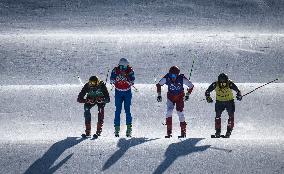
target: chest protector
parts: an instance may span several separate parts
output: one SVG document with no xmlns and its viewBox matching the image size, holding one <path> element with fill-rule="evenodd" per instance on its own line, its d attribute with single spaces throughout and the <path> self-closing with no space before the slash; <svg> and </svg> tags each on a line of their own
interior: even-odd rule
<svg viewBox="0 0 284 174">
<path fill-rule="evenodd" d="M 116 66 L 115 72 L 116 76 L 116 80 L 115 87 L 120 90 L 127 90 L 132 86 L 128 83 L 130 82 L 130 78 L 129 74 L 130 74 L 132 70 L 129 66 L 126 70 L 121 70 L 117 67 Z"/>
<path fill-rule="evenodd" d="M 217 85 L 215 89 L 216 95 L 216 100 L 219 101 L 229 101 L 234 99 L 232 89 L 230 89 L 228 83 L 225 87 L 221 88 L 220 87 L 218 82 L 217 81 Z"/>
<path fill-rule="evenodd" d="M 176 80 L 175 81 L 174 83 L 170 78 L 169 74 L 167 74 L 166 77 L 166 85 L 168 85 L 168 92 L 171 94 L 176 95 L 181 93 L 184 92 L 183 83 L 183 76 L 184 78 L 183 74 L 178 75 Z"/>
<path fill-rule="evenodd" d="M 87 98 L 91 98 L 95 99 L 99 97 L 103 97 L 104 96 L 101 86 L 100 85 L 97 87 L 90 87 L 90 89 L 87 95 Z"/>
</svg>

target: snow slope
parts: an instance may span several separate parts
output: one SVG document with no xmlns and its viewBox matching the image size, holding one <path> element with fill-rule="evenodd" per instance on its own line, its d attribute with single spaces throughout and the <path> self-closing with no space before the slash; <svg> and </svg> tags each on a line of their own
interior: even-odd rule
<svg viewBox="0 0 284 174">
<path fill-rule="evenodd" d="M 125 0 L 71 0 L 67 1 L 45 0 L 0 0 L 0 134 L 0 173 L 187 173 L 284 173 L 284 124 L 283 113 L 284 83 L 283 79 L 284 69 L 284 31 L 284 0 L 180 0 L 176 1 L 162 0 L 133 1 Z M 77 75 L 85 82 L 92 75 L 97 75 L 105 81 L 107 71 L 115 66 L 121 57 L 128 58 L 135 71 L 137 80 L 135 85 L 140 92 L 134 92 L 132 108 L 133 118 L 133 138 L 124 138 L 125 126 L 122 127 L 121 138 L 113 137 L 114 95 L 111 91 L 111 103 L 106 106 L 104 127 L 102 136 L 96 140 L 82 140 L 80 136 L 84 129 L 83 106 L 76 99 L 81 87 Z M 163 138 L 165 134 L 164 122 L 166 89 L 163 87 L 163 103 L 156 103 L 156 91 L 154 83 L 173 65 L 178 65 L 187 77 L 193 60 L 195 60 L 192 78 L 195 88 L 184 108 L 188 125 L 187 139 L 176 139 L 179 132 L 178 119 L 175 113 L 173 138 L 168 140 Z M 277 82 L 264 87 L 236 102 L 236 120 L 235 127 L 231 139 L 211 139 L 210 134 L 214 133 L 214 104 L 207 104 L 203 99 L 205 90 L 217 77 L 220 72 L 226 72 L 237 84 L 244 94 L 269 81 L 279 78 Z M 222 126 L 226 128 L 227 114 L 223 113 Z M 96 109 L 92 109 L 94 129 L 96 120 Z"/>
<path fill-rule="evenodd" d="M 121 138 L 115 138 L 113 134 L 113 120 L 114 108 L 112 91 L 111 98 L 111 103 L 106 106 L 104 130 L 102 136 L 96 140 L 80 140 L 80 135 L 84 130 L 83 108 L 81 104 L 76 103 L 77 94 L 80 90 L 80 85 L 26 85 L 4 86 L 0 87 L 1 103 L 1 124 L 0 131 L 2 135 L 0 139 L 1 159 L 0 157 L 1 173 L 38 173 L 42 170 L 51 173 L 156 173 L 283 173 L 283 127 L 284 121 L 283 116 L 283 83 L 273 84 L 247 96 L 240 102 L 236 102 L 236 126 L 230 139 L 211 139 L 210 134 L 214 133 L 214 104 L 208 104 L 204 101 L 200 101 L 208 84 L 195 83 L 195 92 L 190 97 L 190 101 L 185 105 L 186 120 L 188 124 L 188 138 L 181 140 L 177 139 L 179 132 L 178 116 L 174 113 L 174 127 L 173 138 L 169 140 L 163 138 L 166 131 L 163 125 L 165 110 L 165 100 L 161 103 L 156 102 L 155 88 L 154 84 L 140 84 L 136 85 L 140 92 L 134 92 L 132 111 L 134 117 L 133 122 L 133 138 L 126 138 L 124 134 L 126 127 L 122 127 Z M 262 84 L 247 84 L 237 84 L 243 92 L 247 92 Z M 226 112 L 223 116 L 223 130 L 225 130 L 227 117 Z M 96 109 L 93 109 L 93 128 L 95 128 Z M 122 119 L 122 125 L 126 121 Z M 122 118 L 126 117 L 122 113 Z"/>
</svg>

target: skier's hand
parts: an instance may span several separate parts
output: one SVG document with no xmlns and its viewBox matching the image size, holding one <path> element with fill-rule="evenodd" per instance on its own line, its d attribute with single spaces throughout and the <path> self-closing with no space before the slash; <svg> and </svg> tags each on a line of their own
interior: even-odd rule
<svg viewBox="0 0 284 174">
<path fill-rule="evenodd" d="M 110 101 L 110 97 L 108 95 L 106 98 L 105 96 L 104 103 L 109 103 Z"/>
<path fill-rule="evenodd" d="M 237 93 L 236 98 L 239 102 L 240 101 L 242 100 L 242 95 L 239 93 Z"/>
<path fill-rule="evenodd" d="M 86 100 L 81 98 L 77 98 L 77 102 L 82 103 L 86 103 Z"/>
<path fill-rule="evenodd" d="M 102 97 L 97 97 L 96 102 L 99 103 L 104 103 L 104 98 Z"/>
<path fill-rule="evenodd" d="M 162 102 L 162 96 L 158 96 L 157 99 L 158 102 Z"/>
<path fill-rule="evenodd" d="M 208 97 L 207 95 L 206 100 L 208 103 L 212 103 L 213 101 L 211 97 L 209 95 Z"/>
<path fill-rule="evenodd" d="M 189 93 L 186 93 L 185 98 L 184 96 L 184 101 L 186 101 L 186 103 L 189 99 Z"/>
<path fill-rule="evenodd" d="M 89 99 L 86 100 L 86 103 L 93 104 L 95 103 L 94 99 L 89 98 Z"/>
</svg>

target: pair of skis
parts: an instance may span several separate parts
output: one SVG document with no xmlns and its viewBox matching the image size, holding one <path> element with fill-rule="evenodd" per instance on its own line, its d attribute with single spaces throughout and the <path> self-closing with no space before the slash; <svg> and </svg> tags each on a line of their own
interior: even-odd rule
<svg viewBox="0 0 284 174">
<path fill-rule="evenodd" d="M 91 135 L 82 134 L 81 137 L 86 139 L 87 138 L 91 138 Z M 94 134 L 92 138 L 93 139 L 97 139 L 99 136 L 100 135 Z"/>
<path fill-rule="evenodd" d="M 231 138 L 229 136 L 223 135 L 218 136 L 214 135 L 211 135 L 211 138 Z"/>
</svg>

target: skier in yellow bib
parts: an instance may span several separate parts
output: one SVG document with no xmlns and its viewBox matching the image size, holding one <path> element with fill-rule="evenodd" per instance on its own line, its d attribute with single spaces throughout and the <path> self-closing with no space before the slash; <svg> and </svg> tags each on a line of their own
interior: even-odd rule
<svg viewBox="0 0 284 174">
<path fill-rule="evenodd" d="M 210 96 L 210 91 L 211 93 L 214 89 L 216 93 L 215 113 L 216 111 L 215 123 L 215 127 L 216 133 L 212 137 L 220 138 L 221 134 L 221 116 L 222 112 L 226 109 L 228 113 L 229 117 L 228 121 L 227 130 L 226 134 L 224 136 L 225 138 L 229 138 L 232 132 L 234 125 L 234 117 L 235 107 L 234 98 L 232 90 L 233 90 L 237 92 L 236 96 L 237 100 L 241 101 L 242 100 L 242 96 L 240 91 L 236 85 L 230 80 L 229 79 L 227 75 L 223 73 L 221 73 L 218 77 L 218 81 L 212 83 L 208 88 L 205 93 L 206 99 L 208 103 L 212 103 L 213 101 L 211 97 Z"/>
</svg>

